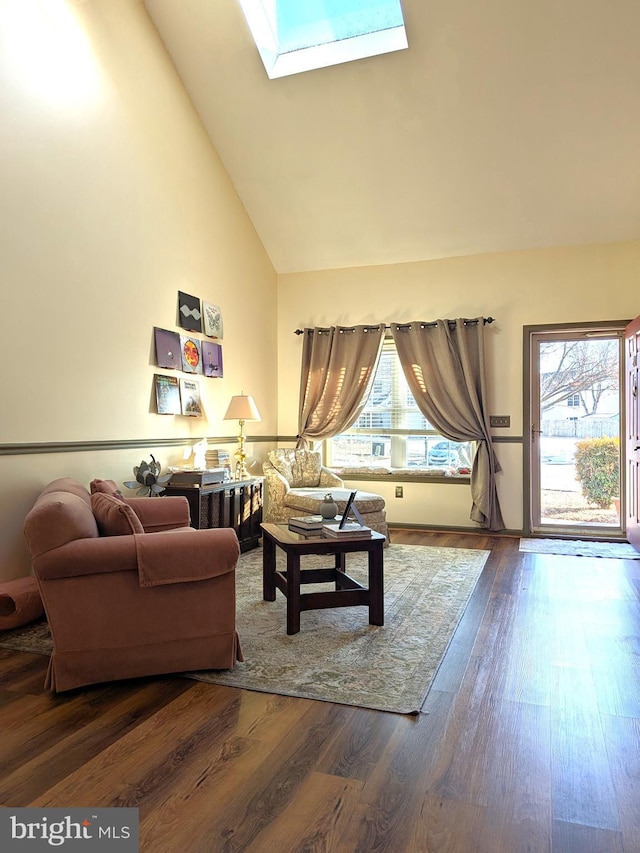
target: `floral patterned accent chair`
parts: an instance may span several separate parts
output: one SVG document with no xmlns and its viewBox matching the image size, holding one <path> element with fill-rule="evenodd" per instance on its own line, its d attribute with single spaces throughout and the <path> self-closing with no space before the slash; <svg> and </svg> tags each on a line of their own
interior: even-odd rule
<svg viewBox="0 0 640 853">
<path fill-rule="evenodd" d="M 263 518 L 265 522 L 282 523 L 295 516 L 320 514 L 320 504 L 329 491 L 337 504 L 339 515 L 343 512 L 352 489 L 346 488 L 342 479 L 321 463 L 321 454 L 316 451 L 278 449 L 268 453 L 267 461 L 263 465 L 265 480 L 265 503 Z M 384 497 L 358 489 L 355 504 L 362 516 L 364 524 L 388 537 Z"/>
</svg>

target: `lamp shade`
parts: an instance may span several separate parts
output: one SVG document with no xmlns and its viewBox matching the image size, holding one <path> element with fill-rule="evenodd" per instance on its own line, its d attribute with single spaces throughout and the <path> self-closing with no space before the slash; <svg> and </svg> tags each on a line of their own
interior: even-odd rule
<svg viewBox="0 0 640 853">
<path fill-rule="evenodd" d="M 261 419 L 258 409 L 252 396 L 244 395 L 238 395 L 232 397 L 224 419 L 229 420 L 260 421 Z"/>
</svg>

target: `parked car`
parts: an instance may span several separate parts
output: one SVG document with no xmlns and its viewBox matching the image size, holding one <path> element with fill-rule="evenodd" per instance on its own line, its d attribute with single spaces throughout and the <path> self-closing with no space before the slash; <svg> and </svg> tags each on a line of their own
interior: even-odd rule
<svg viewBox="0 0 640 853">
<path fill-rule="evenodd" d="M 440 441 L 429 448 L 427 458 L 429 466 L 439 467 L 448 466 L 450 462 L 450 450 L 449 443 L 445 441 Z"/>
</svg>

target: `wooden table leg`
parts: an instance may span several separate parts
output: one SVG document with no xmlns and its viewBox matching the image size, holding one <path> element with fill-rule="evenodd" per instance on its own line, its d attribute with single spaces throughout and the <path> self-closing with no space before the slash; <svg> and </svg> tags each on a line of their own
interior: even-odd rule
<svg viewBox="0 0 640 853">
<path fill-rule="evenodd" d="M 269 601 L 274 601 L 276 598 L 275 573 L 276 563 L 276 546 L 274 540 L 266 533 L 263 537 L 263 599 Z"/>
<path fill-rule="evenodd" d="M 384 594 L 383 571 L 383 544 L 381 541 L 378 546 L 368 552 L 368 573 L 369 595 L 369 624 L 376 625 L 384 625 Z"/>
<path fill-rule="evenodd" d="M 287 555 L 287 634 L 290 635 L 298 633 L 300 629 L 300 554 L 289 552 Z"/>
<path fill-rule="evenodd" d="M 343 552 L 339 552 L 335 554 L 335 569 L 336 571 L 335 588 L 336 591 L 342 589 L 342 585 L 340 581 L 340 577 L 339 573 L 346 573 L 346 554 Z"/>
</svg>

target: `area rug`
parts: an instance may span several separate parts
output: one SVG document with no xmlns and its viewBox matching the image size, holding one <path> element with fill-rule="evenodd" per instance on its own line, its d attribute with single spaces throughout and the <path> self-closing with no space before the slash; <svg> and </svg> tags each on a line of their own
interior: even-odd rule
<svg viewBox="0 0 640 853">
<path fill-rule="evenodd" d="M 490 552 L 482 550 L 402 545 L 393 544 L 385 550 L 385 626 L 369 626 L 367 607 L 352 607 L 302 612 L 300 633 L 290 636 L 286 635 L 286 601 L 279 591 L 275 602 L 262 601 L 262 549 L 256 549 L 241 556 L 237 571 L 237 625 L 245 660 L 231 670 L 190 673 L 186 675 L 196 680 L 252 690 L 339 703 L 404 714 L 418 714 Z M 51 645 L 46 621 L 0 635 L 0 647 L 49 654 Z M 366 554 L 354 554 L 347 557 L 347 572 L 367 584 Z M 302 566 L 327 566 L 327 557 L 303 557 Z M 322 585 L 313 585 L 313 592 L 322 589 Z"/>
<path fill-rule="evenodd" d="M 620 543 L 574 540 L 523 538 L 520 542 L 519 551 L 524 552 L 546 554 L 574 556 L 585 556 L 620 559 L 640 559 L 640 553 L 627 543 Z"/>
</svg>

